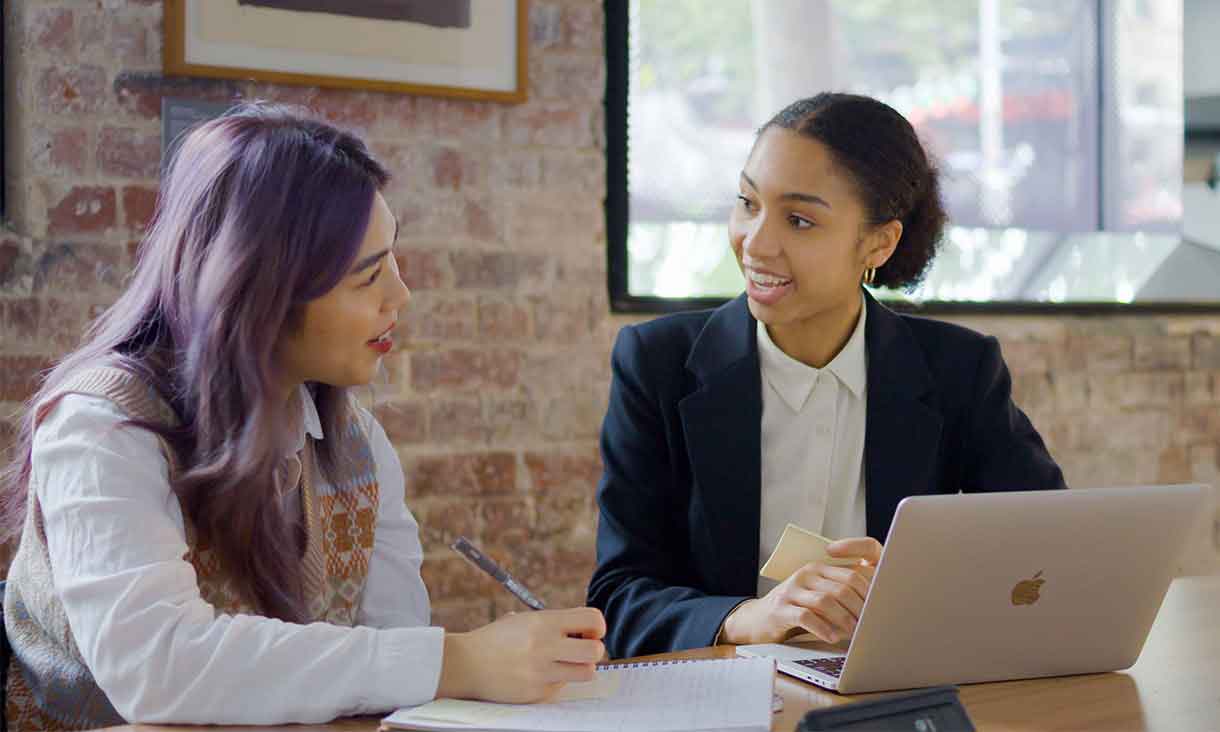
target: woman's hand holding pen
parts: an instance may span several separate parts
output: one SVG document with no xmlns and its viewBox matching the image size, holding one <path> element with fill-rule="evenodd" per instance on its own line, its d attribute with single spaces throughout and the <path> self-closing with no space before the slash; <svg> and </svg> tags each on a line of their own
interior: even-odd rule
<svg viewBox="0 0 1220 732">
<path fill-rule="evenodd" d="M 595 672 L 595 664 L 602 659 L 604 652 L 605 621 L 600 611 L 592 607 L 510 614 L 476 630 L 465 633 L 446 633 L 438 697 L 470 698 L 501 702 L 524 703 L 539 701 L 554 695 L 565 683 L 591 680 Z"/>
<path fill-rule="evenodd" d="M 853 634 L 882 551 L 882 545 L 873 538 L 864 537 L 835 541 L 827 546 L 827 553 L 833 558 L 862 560 L 856 567 L 838 567 L 815 563 L 805 565 L 762 597 L 744 602 L 731 612 L 724 622 L 721 641 L 738 644 L 779 642 L 795 634 L 809 632 L 825 642 L 836 643 L 849 639 Z"/>
</svg>

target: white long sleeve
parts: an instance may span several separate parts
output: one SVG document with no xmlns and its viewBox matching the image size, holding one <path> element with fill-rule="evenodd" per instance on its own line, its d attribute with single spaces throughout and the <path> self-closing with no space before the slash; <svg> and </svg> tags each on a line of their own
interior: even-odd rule
<svg viewBox="0 0 1220 732">
<path fill-rule="evenodd" d="M 67 395 L 44 420 L 33 438 L 31 487 L 42 504 L 54 583 L 84 660 L 118 712 L 130 722 L 265 724 L 326 721 L 342 714 L 378 713 L 432 699 L 438 685 L 443 646 L 442 628 L 392 626 L 423 625 L 428 621 L 428 597 L 418 570 L 422 559 L 417 525 L 403 503 L 403 477 L 396 457 L 379 425 L 370 433 L 381 493 L 375 545 L 358 621 L 375 627 L 344 628 L 323 623 L 300 625 L 262 617 L 219 615 L 201 598 L 192 565 L 183 558 L 187 550 L 182 514 L 168 483 L 168 469 L 157 438 L 143 429 L 118 427 L 124 416 L 111 402 L 93 396 Z"/>
</svg>

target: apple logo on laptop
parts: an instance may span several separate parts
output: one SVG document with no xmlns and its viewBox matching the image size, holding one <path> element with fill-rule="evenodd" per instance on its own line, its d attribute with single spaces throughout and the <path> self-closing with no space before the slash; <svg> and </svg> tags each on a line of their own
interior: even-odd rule
<svg viewBox="0 0 1220 732">
<path fill-rule="evenodd" d="M 1039 570 L 1032 578 L 1018 582 L 1012 590 L 1011 601 L 1014 606 L 1019 605 L 1031 605 L 1038 601 L 1040 596 L 1039 594 L 1041 585 L 1045 582 L 1045 579 L 1040 579 L 1043 570 Z"/>
</svg>

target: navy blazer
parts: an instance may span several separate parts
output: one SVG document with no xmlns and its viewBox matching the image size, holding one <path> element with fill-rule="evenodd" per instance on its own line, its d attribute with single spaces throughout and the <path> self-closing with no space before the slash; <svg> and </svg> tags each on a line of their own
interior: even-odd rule
<svg viewBox="0 0 1220 732">
<path fill-rule="evenodd" d="M 613 349 L 611 393 L 601 437 L 604 472 L 598 490 L 597 565 L 588 589 L 588 603 L 603 610 L 608 624 L 607 648 L 614 658 L 711 645 L 725 616 L 740 602 L 755 595 L 759 568 L 761 377 L 754 320 L 744 295 L 714 310 L 677 314 L 621 329 Z M 1011 380 L 996 339 L 948 323 L 893 313 L 866 294 L 867 400 L 864 470 L 867 534 L 883 542 L 901 498 L 923 494 L 1065 488 L 1064 477 L 1029 420 L 1011 401 Z"/>
</svg>

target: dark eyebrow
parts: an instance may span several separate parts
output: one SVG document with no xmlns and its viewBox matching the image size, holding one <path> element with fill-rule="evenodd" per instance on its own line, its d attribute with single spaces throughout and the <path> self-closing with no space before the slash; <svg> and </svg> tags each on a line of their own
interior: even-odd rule
<svg viewBox="0 0 1220 732">
<path fill-rule="evenodd" d="M 388 248 L 360 260 L 349 270 L 349 275 L 353 275 L 369 268 L 374 265 L 391 250 Z"/>
<path fill-rule="evenodd" d="M 791 200 L 805 202 L 820 205 L 828 209 L 832 208 L 828 202 L 816 195 L 796 192 L 790 192 L 780 195 L 781 200 Z M 743 171 L 740 176 L 756 191 L 758 190 L 757 186 L 753 180 Z"/>
</svg>

